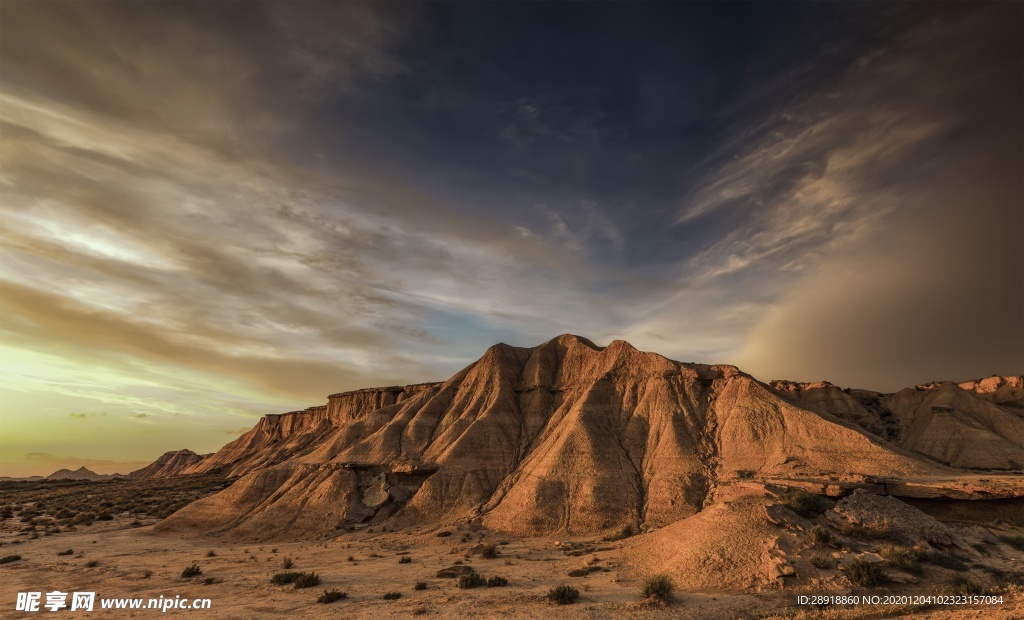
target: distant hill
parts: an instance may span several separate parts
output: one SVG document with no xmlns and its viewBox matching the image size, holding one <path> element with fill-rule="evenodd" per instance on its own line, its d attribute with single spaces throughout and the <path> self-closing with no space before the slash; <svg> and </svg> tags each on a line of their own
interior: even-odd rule
<svg viewBox="0 0 1024 620">
<path fill-rule="evenodd" d="M 124 477 L 119 474 L 106 475 L 98 474 L 83 466 L 76 470 L 61 469 L 45 477 L 48 480 L 81 480 L 98 481 Z"/>
</svg>

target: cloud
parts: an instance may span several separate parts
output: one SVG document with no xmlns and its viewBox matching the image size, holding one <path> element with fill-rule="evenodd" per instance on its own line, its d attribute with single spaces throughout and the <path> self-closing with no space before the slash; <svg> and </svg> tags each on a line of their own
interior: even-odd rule
<svg viewBox="0 0 1024 620">
<path fill-rule="evenodd" d="M 766 196 L 782 200 L 785 206 L 766 205 L 766 215 L 779 223 L 764 226 L 737 255 L 763 269 L 795 270 L 799 274 L 752 331 L 737 360 L 752 372 L 805 380 L 825 378 L 888 391 L 927 380 L 960 380 L 997 373 L 1024 372 L 1024 294 L 1015 265 L 1024 264 L 1020 233 L 1024 228 L 1024 189 L 1020 184 L 1020 170 L 1024 169 L 1024 99 L 1020 84 L 1021 58 L 1008 62 L 1003 50 L 1022 41 L 1019 27 L 997 22 L 998 13 L 981 11 L 961 20 L 938 19 L 908 34 L 899 44 L 899 55 L 887 50 L 864 59 L 847 78 L 843 92 L 858 92 L 857 101 L 843 106 L 839 132 L 815 131 L 789 145 L 781 158 L 791 169 L 806 161 L 807 145 L 855 135 L 854 148 L 847 154 L 833 149 L 818 172 L 798 176 L 787 191 Z M 789 231 L 826 237 L 813 252 L 791 250 L 795 235 Z M 751 195 L 764 189 L 763 178 L 752 170 Z"/>
</svg>

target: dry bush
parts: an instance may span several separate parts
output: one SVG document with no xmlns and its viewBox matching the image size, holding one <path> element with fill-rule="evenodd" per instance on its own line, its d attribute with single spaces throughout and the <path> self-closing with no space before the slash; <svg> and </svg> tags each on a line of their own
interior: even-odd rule
<svg viewBox="0 0 1024 620">
<path fill-rule="evenodd" d="M 575 588 L 571 586 L 563 584 L 550 589 L 547 595 L 548 600 L 559 605 L 573 604 L 579 597 L 579 591 Z"/>
<path fill-rule="evenodd" d="M 641 590 L 641 597 L 647 599 L 656 599 L 665 602 L 671 602 L 675 586 L 671 579 L 667 575 L 659 574 L 650 577 L 645 580 Z"/>
</svg>

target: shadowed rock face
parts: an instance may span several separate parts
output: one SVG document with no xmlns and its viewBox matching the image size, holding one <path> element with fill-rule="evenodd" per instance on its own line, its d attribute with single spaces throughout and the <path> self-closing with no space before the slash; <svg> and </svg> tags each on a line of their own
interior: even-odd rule
<svg viewBox="0 0 1024 620">
<path fill-rule="evenodd" d="M 478 518 L 493 529 L 525 534 L 560 532 L 575 534 L 615 531 L 625 525 L 661 526 L 695 514 L 709 504 L 717 486 L 751 477 L 857 481 L 870 478 L 948 475 L 952 470 L 904 451 L 830 413 L 805 408 L 732 367 L 679 363 L 617 341 L 603 348 L 576 336 L 563 336 L 529 349 L 499 344 L 446 382 L 333 395 L 328 405 L 262 419 L 253 430 L 187 471 L 216 471 L 245 476 L 230 489 L 190 505 L 164 521 L 160 528 L 262 532 L 266 535 L 304 535 L 393 518 L 396 525 Z"/>
</svg>

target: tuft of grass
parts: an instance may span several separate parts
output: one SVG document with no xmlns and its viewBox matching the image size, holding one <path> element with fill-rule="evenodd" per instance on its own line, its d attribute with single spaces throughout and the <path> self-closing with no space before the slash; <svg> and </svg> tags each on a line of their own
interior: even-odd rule
<svg viewBox="0 0 1024 620">
<path fill-rule="evenodd" d="M 778 496 L 783 504 L 798 514 L 806 518 L 813 518 L 822 514 L 834 506 L 834 502 L 827 497 L 798 489 L 787 489 Z"/>
<path fill-rule="evenodd" d="M 208 558 L 209 557 L 215 557 L 216 555 L 215 551 L 211 550 L 206 554 Z"/>
<path fill-rule="evenodd" d="M 810 559 L 811 564 L 817 568 L 822 569 L 828 569 L 832 567 L 832 563 L 830 559 L 823 555 L 819 554 L 813 554 Z"/>
<path fill-rule="evenodd" d="M 815 525 L 806 531 L 806 537 L 810 543 L 816 546 L 834 545 L 836 541 L 834 536 L 830 530 L 820 525 Z"/>
<path fill-rule="evenodd" d="M 68 549 L 64 551 L 62 551 L 57 553 L 58 556 L 68 556 L 73 555 L 74 552 L 73 549 Z"/>
<path fill-rule="evenodd" d="M 552 587 L 549 591 L 547 595 L 548 600 L 559 605 L 565 605 L 574 603 L 579 597 L 579 591 L 575 588 L 571 586 L 563 584 L 558 586 Z"/>
<path fill-rule="evenodd" d="M 99 561 L 97 560 L 93 560 L 86 563 L 85 566 L 91 568 L 95 567 L 99 565 Z"/>
<path fill-rule="evenodd" d="M 325 590 L 317 599 L 317 603 L 326 604 L 347 598 L 347 593 L 336 589 L 331 590 Z"/>
<path fill-rule="evenodd" d="M 423 581 L 418 581 L 414 586 L 414 590 L 420 591 L 425 590 L 426 590 L 428 586 L 427 582 Z"/>
<path fill-rule="evenodd" d="M 200 576 L 202 575 L 202 570 L 195 561 L 191 565 L 182 571 L 181 576 L 183 578 L 190 578 Z"/>
<path fill-rule="evenodd" d="M 862 540 L 883 539 L 892 537 L 892 528 L 888 519 L 883 519 L 864 524 L 844 523 L 840 528 L 841 533 L 850 537 Z"/>
<path fill-rule="evenodd" d="M 573 569 L 568 572 L 568 576 L 573 577 L 582 577 L 586 576 L 591 572 L 586 568 L 580 568 L 578 569 Z"/>
<path fill-rule="evenodd" d="M 488 578 L 486 582 L 486 587 L 503 587 L 507 585 L 509 581 L 505 578 L 500 576 L 493 576 Z"/>
<path fill-rule="evenodd" d="M 411 557 L 407 556 L 402 556 L 401 558 L 400 556 L 398 563 L 401 564 L 407 564 L 412 562 L 412 561 Z"/>
<path fill-rule="evenodd" d="M 460 576 L 457 585 L 459 588 L 468 589 L 479 587 L 485 585 L 485 579 L 480 574 L 475 571 L 471 571 Z"/>
<path fill-rule="evenodd" d="M 659 574 L 650 577 L 646 579 L 641 589 L 641 597 L 647 599 L 656 599 L 665 602 L 671 602 L 675 586 L 671 579 L 667 575 Z"/>
<path fill-rule="evenodd" d="M 859 559 L 855 559 L 846 566 L 846 575 L 849 580 L 857 585 L 865 587 L 874 587 L 888 582 L 888 579 L 884 572 L 878 564 L 869 562 Z"/>
<path fill-rule="evenodd" d="M 292 558 L 290 557 L 285 557 L 282 563 L 282 567 L 287 570 L 288 569 L 292 568 L 294 566 L 294 562 Z"/>
<path fill-rule="evenodd" d="M 385 600 L 396 600 L 402 597 L 401 592 L 393 591 L 395 592 L 389 592 L 384 594 L 382 598 Z"/>
<path fill-rule="evenodd" d="M 885 544 L 879 547 L 878 553 L 891 564 L 901 569 L 914 574 L 920 574 L 923 570 L 920 563 L 923 557 L 924 553 L 923 549 L 916 547 L 909 547 L 893 544 Z"/>
<path fill-rule="evenodd" d="M 492 543 L 486 545 L 481 548 L 480 553 L 481 557 L 487 559 L 492 559 L 497 557 L 498 553 L 497 549 L 497 545 Z"/>
<path fill-rule="evenodd" d="M 23 558 L 19 555 L 8 555 L 0 559 L 0 564 L 5 564 L 21 560 Z"/>
</svg>

